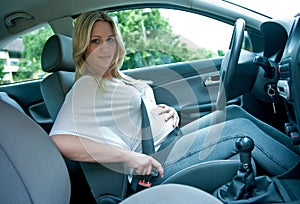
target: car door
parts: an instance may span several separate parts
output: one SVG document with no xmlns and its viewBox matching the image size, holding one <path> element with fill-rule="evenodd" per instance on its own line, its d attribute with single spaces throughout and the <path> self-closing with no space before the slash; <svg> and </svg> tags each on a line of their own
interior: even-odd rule
<svg viewBox="0 0 300 204">
<path fill-rule="evenodd" d="M 181 125 L 184 125 L 214 110 L 214 103 L 216 99 L 219 82 L 219 71 L 224 53 L 229 45 L 233 27 L 228 24 L 190 12 L 173 9 L 144 8 L 125 11 L 119 11 L 111 13 L 118 22 L 125 43 L 126 55 L 122 69 L 127 74 L 135 78 L 152 81 L 152 85 L 157 102 L 169 105 L 175 108 L 181 117 Z M 40 79 L 0 86 L 0 91 L 5 91 L 20 104 L 27 114 L 31 117 L 47 131 L 49 131 L 53 123 L 46 109 L 40 90 Z M 132 19 L 136 19 L 130 25 L 128 22 L 128 16 Z M 197 25 L 197 29 L 190 25 Z M 234 103 L 240 103 L 237 99 Z M 222 30 L 222 33 L 216 32 Z"/>
<path fill-rule="evenodd" d="M 223 56 L 229 46 L 233 27 L 222 22 L 193 13 L 171 9 L 138 9 L 112 13 L 116 17 L 121 29 L 127 53 L 122 69 L 127 74 L 137 79 L 150 80 L 157 102 L 169 105 L 175 108 L 181 117 L 181 124 L 182 126 L 200 117 L 209 113 L 215 109 L 214 104 L 216 100 L 220 80 L 219 72 Z M 130 25 L 126 16 L 129 12 L 131 17 L 138 13 L 137 19 L 141 18 L 141 23 L 139 20 L 135 21 L 136 29 L 127 34 L 126 31 L 130 29 Z M 154 22 L 164 22 L 171 27 L 171 34 L 168 34 L 168 29 L 154 30 L 161 25 Z M 159 14 L 160 19 L 153 22 L 152 16 L 157 15 Z M 142 26 L 139 33 L 139 30 L 138 25 Z M 239 100 L 235 100 L 234 103 L 239 103 Z M 192 26 L 197 24 L 196 28 Z M 125 23 L 123 19 L 127 19 Z"/>
<path fill-rule="evenodd" d="M 134 78 L 139 79 L 148 80 L 152 82 L 151 84 L 158 104 L 166 104 L 175 108 L 181 117 L 181 125 L 184 125 L 200 117 L 209 113 L 214 110 L 214 102 L 215 104 L 219 83 L 219 70 L 222 58 L 217 58 L 215 59 L 210 59 L 188 62 L 182 62 L 174 64 L 163 65 L 153 68 L 152 67 L 140 69 L 135 69 L 125 72 Z"/>
</svg>

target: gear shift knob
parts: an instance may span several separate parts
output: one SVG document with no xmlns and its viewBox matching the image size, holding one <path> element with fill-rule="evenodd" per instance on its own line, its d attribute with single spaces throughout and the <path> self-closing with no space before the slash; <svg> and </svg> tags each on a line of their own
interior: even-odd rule
<svg viewBox="0 0 300 204">
<path fill-rule="evenodd" d="M 255 178 L 251 162 L 251 152 L 254 148 L 254 141 L 249 137 L 244 135 L 240 135 L 235 144 L 237 149 L 239 152 L 241 164 L 238 170 L 236 175 L 231 182 L 222 187 L 217 190 L 217 197 L 225 203 L 229 203 L 240 200 L 247 199 L 247 201 L 243 202 L 235 202 L 238 203 L 248 203 L 248 199 L 254 196 L 257 189 L 256 184 Z"/>
<path fill-rule="evenodd" d="M 240 136 L 242 137 L 238 138 L 235 144 L 240 154 L 240 159 L 242 164 L 251 164 L 251 152 L 254 148 L 254 142 L 251 137 L 245 136 Z"/>
</svg>

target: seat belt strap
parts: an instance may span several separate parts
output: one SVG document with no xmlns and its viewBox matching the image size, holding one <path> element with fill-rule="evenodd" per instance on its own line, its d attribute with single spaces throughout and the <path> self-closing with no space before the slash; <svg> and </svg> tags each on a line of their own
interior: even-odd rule
<svg viewBox="0 0 300 204">
<path fill-rule="evenodd" d="M 154 155 L 155 152 L 154 143 L 150 122 L 148 114 L 143 98 L 141 96 L 141 110 L 142 116 L 141 114 L 142 123 L 141 121 L 142 141 L 142 152 L 147 155 Z M 154 177 L 158 176 L 158 172 L 152 172 L 151 175 L 147 176 L 138 176 L 140 175 L 133 176 L 133 181 L 132 179 L 131 187 L 134 192 L 137 192 L 150 187 L 152 186 L 151 179 Z"/>
<path fill-rule="evenodd" d="M 143 99 L 141 97 L 141 104 L 142 122 L 141 126 L 142 136 L 142 149 L 143 153 L 147 155 L 151 155 L 155 153 L 154 142 L 149 118 L 147 110 Z"/>
</svg>

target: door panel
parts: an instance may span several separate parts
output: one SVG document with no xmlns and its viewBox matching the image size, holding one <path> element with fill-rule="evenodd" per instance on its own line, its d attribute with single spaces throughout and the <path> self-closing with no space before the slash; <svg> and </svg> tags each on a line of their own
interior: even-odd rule
<svg viewBox="0 0 300 204">
<path fill-rule="evenodd" d="M 2 91 L 6 92 L 9 96 L 15 100 L 21 105 L 24 110 L 24 111 L 28 113 L 28 109 L 31 105 L 36 103 L 37 101 L 40 102 L 42 101 L 42 96 L 40 90 L 40 80 L 32 80 L 34 81 L 23 82 L 0 86 L 0 91 Z"/>
<path fill-rule="evenodd" d="M 163 103 L 173 107 L 177 110 L 181 117 L 181 125 L 184 125 L 200 117 L 209 113 L 214 110 L 214 106 L 216 99 L 219 85 L 218 80 L 218 75 L 222 59 L 223 58 L 217 58 L 213 59 L 209 59 L 194 61 L 187 63 L 181 63 L 162 65 L 150 68 L 135 69 L 124 72 L 136 79 L 142 79 L 152 81 L 151 87 L 152 86 L 157 102 L 158 103 Z"/>
<path fill-rule="evenodd" d="M 196 119 L 213 111 L 219 85 L 217 80 L 218 72 L 221 64 L 222 58 L 214 58 L 189 62 L 170 64 L 146 68 L 134 69 L 124 72 L 134 78 L 152 81 L 152 87 L 158 104 L 166 104 L 175 108 L 181 117 L 181 124 L 182 126 Z M 40 81 L 30 81 L 21 83 L 8 85 L 0 87 L 0 91 L 5 91 L 22 106 L 26 113 L 32 117 L 37 122 L 48 132 L 51 128 L 52 122 L 44 104 L 40 90 Z"/>
</svg>

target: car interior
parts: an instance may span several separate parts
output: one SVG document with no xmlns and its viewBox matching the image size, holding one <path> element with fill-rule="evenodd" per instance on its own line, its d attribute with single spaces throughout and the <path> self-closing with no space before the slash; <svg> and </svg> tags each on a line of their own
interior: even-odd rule
<svg viewBox="0 0 300 204">
<path fill-rule="evenodd" d="M 158 104 L 167 104 L 175 108 L 181 118 L 180 126 L 184 126 L 198 118 L 203 118 L 200 128 L 209 127 L 236 118 L 244 118 L 250 120 L 259 128 L 264 129 L 265 133 L 294 152 L 299 156 L 299 162 L 284 174 L 276 175 L 266 171 L 251 156 L 253 145 L 251 138 L 241 138 L 235 143 L 237 150 L 235 156 L 224 160 L 216 160 L 197 164 L 176 173 L 161 184 L 135 193 L 131 191 L 128 175 L 121 173 L 125 166 L 119 163 L 107 164 L 81 162 L 73 161 L 63 157 L 48 135 L 67 94 L 75 80 L 75 66 L 72 56 L 72 36 L 64 32 L 54 33 L 43 46 L 41 58 L 41 67 L 46 74 L 43 79 L 0 86 L 0 119 L 1 131 L 0 142 L 1 184 L 0 203 L 89 203 L 93 204 L 138 203 L 194 203 L 198 202 L 209 203 L 288 203 L 296 204 L 300 202 L 300 96 L 298 89 L 300 83 L 300 16 L 285 20 L 261 20 L 255 17 L 247 18 L 244 12 L 244 18 L 227 17 L 224 21 L 230 22 L 233 26 L 231 41 L 225 56 L 213 58 L 158 65 L 134 69 L 122 70 L 122 72 L 134 78 L 152 81 L 151 86 Z M 162 6 L 187 10 L 186 4 L 166 3 L 143 5 L 131 2 L 134 7 L 157 7 Z M 209 9 L 212 4 L 195 1 L 192 11 L 199 12 L 196 8 L 201 7 L 200 11 L 209 16 L 222 17 L 212 13 L 205 13 L 205 5 Z M 107 8 L 113 11 L 126 7 L 124 2 Z M 7 21 L 12 23 L 27 17 L 18 15 L 15 19 L 11 17 Z M 72 17 L 76 18 L 82 10 L 78 7 Z M 236 198 L 248 194 L 252 194 L 246 200 Z M 92 10 L 92 5 L 87 4 L 85 10 Z M 61 21 L 62 25 L 71 19 L 67 18 Z M 255 30 L 255 25 L 260 23 L 259 30 Z M 33 23 L 30 17 L 28 26 Z M 10 30 L 19 29 L 12 26 Z"/>
</svg>

